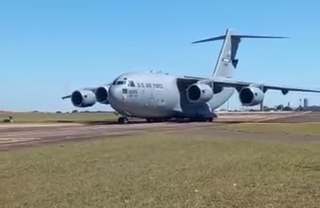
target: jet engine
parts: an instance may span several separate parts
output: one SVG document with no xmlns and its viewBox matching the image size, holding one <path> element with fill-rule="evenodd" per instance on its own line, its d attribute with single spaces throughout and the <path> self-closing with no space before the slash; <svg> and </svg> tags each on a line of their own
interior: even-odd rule
<svg viewBox="0 0 320 208">
<path fill-rule="evenodd" d="M 257 105 L 263 102 L 264 96 L 264 95 L 263 91 L 256 87 L 243 87 L 239 93 L 239 98 L 242 104 L 242 105 L 247 106 L 252 106 Z"/>
<path fill-rule="evenodd" d="M 187 97 L 190 102 L 195 103 L 204 103 L 209 101 L 213 96 L 213 90 L 208 86 L 210 85 L 197 83 L 198 84 L 193 84 L 188 87 L 187 90 Z"/>
<path fill-rule="evenodd" d="M 110 86 L 102 86 L 97 88 L 95 93 L 96 95 L 97 101 L 102 104 L 109 104 L 109 100 L 108 91 Z"/>
<path fill-rule="evenodd" d="M 71 100 L 73 105 L 77 107 L 89 107 L 93 106 L 96 102 L 96 98 L 94 92 L 87 90 L 75 90 L 71 95 Z"/>
</svg>

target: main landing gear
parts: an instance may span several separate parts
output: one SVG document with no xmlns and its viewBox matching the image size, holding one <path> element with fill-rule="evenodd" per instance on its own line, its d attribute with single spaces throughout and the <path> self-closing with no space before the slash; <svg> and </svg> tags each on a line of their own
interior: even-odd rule
<svg viewBox="0 0 320 208">
<path fill-rule="evenodd" d="M 212 117 L 210 118 L 190 118 L 189 121 L 194 122 L 213 122 L 213 118 Z M 160 118 L 154 119 L 149 118 L 147 119 L 146 119 L 148 123 L 165 122 L 169 121 L 168 120 L 168 119 L 161 118 L 160 120 Z M 118 118 L 118 123 L 121 124 L 127 124 L 129 122 L 129 118 L 127 117 L 123 117 L 123 116 Z M 176 120 L 179 121 L 179 120 L 180 119 Z"/>
<path fill-rule="evenodd" d="M 193 118 L 189 120 L 192 122 L 213 122 L 213 118 L 212 117 L 210 118 Z"/>
<path fill-rule="evenodd" d="M 163 122 L 167 122 L 169 120 L 166 118 L 153 118 L 155 119 L 151 118 L 147 118 L 146 121 L 149 123 Z"/>
<path fill-rule="evenodd" d="M 119 117 L 118 119 L 118 123 L 123 124 L 127 124 L 129 120 L 127 117 Z"/>
</svg>

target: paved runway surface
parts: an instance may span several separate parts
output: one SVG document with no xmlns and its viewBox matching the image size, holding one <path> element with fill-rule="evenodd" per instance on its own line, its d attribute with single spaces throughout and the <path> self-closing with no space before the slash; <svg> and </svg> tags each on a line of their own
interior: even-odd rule
<svg viewBox="0 0 320 208">
<path fill-rule="evenodd" d="M 0 127 L 0 150 L 5 150 L 9 148 L 42 144 L 47 143 L 54 143 L 67 140 L 82 140 L 91 138 L 108 137 L 113 137 L 129 135 L 146 132 L 157 129 L 178 130 L 203 127 L 207 125 L 213 125 L 210 123 L 135 123 L 133 124 L 123 124 L 101 125 L 76 125 L 70 124 L 55 126 L 57 125 L 43 125 L 37 126 L 33 125 L 29 127 L 25 125 L 21 125 L 15 126 L 14 124 Z"/>
<path fill-rule="evenodd" d="M 99 125 L 77 124 L 6 124 L 0 125 L 0 150 L 6 150 L 17 147 L 41 145 L 47 143 L 53 143 L 78 140 L 84 140 L 104 137 L 115 138 L 121 136 L 136 134 L 154 130 L 163 129 L 173 131 L 199 129 L 206 129 L 205 127 L 216 125 L 224 125 L 218 123 L 241 122 L 295 122 L 320 121 L 320 113 L 303 113 L 300 112 L 296 113 L 232 113 L 220 114 L 219 117 L 215 123 L 176 123 L 172 122 L 166 123 L 143 123 L 139 122 L 130 124 L 103 124 Z"/>
<path fill-rule="evenodd" d="M 268 120 L 272 121 L 276 119 L 280 119 L 280 118 L 285 120 L 289 118 L 293 118 L 300 116 L 304 117 L 306 115 L 311 113 L 309 112 L 288 112 L 285 111 L 281 112 L 225 112 L 227 113 L 222 112 L 218 113 L 218 118 L 217 122 L 228 122 L 226 123 L 233 122 L 261 122 L 268 121 Z M 320 120 L 320 114 L 317 114 L 319 118 L 319 122 Z"/>
</svg>

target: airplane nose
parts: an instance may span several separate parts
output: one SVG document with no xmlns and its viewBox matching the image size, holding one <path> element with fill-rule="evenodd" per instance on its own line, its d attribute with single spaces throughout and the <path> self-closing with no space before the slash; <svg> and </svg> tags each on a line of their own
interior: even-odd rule
<svg viewBox="0 0 320 208">
<path fill-rule="evenodd" d="M 122 102 L 122 91 L 121 87 L 117 86 L 111 86 L 109 89 L 109 99 L 110 99 L 109 101 L 112 106 L 113 108 L 113 106 L 117 106 L 121 104 Z"/>
</svg>

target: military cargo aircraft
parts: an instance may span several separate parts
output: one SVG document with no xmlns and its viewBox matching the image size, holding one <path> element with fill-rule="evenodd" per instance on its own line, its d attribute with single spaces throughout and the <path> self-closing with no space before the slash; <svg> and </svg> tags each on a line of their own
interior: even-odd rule
<svg viewBox="0 0 320 208">
<path fill-rule="evenodd" d="M 263 102 L 264 96 L 267 90 L 279 90 L 285 95 L 290 91 L 311 92 L 320 93 L 320 90 L 306 89 L 291 87 L 286 87 L 250 82 L 239 81 L 232 78 L 238 63 L 236 55 L 240 41 L 244 38 L 285 38 L 287 37 L 265 36 L 241 35 L 235 35 L 232 29 L 227 29 L 225 35 L 193 42 L 194 43 L 200 43 L 219 40 L 224 40 L 212 77 L 180 76 L 170 75 L 166 73 L 156 72 L 130 72 L 122 74 L 116 78 L 110 83 L 101 86 L 76 90 L 72 94 L 62 97 L 62 99 L 70 98 L 74 106 L 83 108 L 92 106 L 97 102 L 103 104 L 110 105 L 117 113 L 121 115 L 118 120 L 119 123 L 127 123 L 129 118 L 145 118 L 148 122 L 163 121 L 170 119 L 185 119 L 201 121 L 212 122 L 215 116 L 214 110 L 222 105 L 237 91 L 242 105 L 247 106 L 253 106 L 258 105 Z"/>
</svg>

